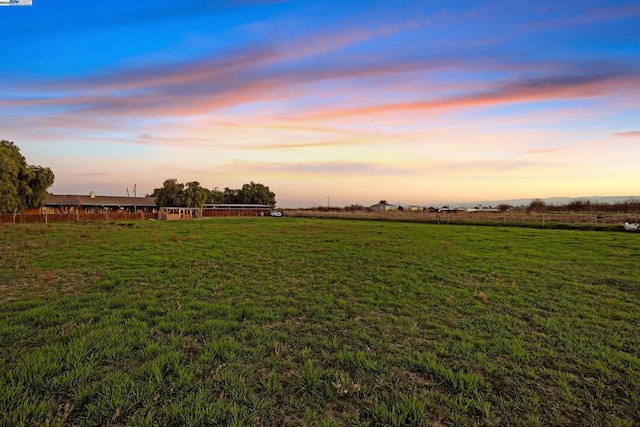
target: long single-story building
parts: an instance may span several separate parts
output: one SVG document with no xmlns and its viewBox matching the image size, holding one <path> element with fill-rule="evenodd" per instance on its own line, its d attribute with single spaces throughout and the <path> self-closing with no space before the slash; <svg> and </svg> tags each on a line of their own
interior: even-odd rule
<svg viewBox="0 0 640 427">
<path fill-rule="evenodd" d="M 259 204 L 206 204 L 203 206 L 202 215 L 204 217 L 231 216 L 269 216 L 272 210 L 271 206 Z"/>
<path fill-rule="evenodd" d="M 60 195 L 48 194 L 45 199 L 41 208 L 31 209 L 24 213 L 38 214 L 73 213 L 85 213 L 89 214 L 98 213 L 153 213 L 157 212 L 155 198 L 151 197 L 130 197 L 98 196 L 93 191 L 88 195 Z"/>
</svg>

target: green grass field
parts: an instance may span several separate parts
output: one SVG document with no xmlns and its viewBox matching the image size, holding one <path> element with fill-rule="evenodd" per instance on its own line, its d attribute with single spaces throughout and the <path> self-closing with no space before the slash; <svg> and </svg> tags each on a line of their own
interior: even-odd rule
<svg viewBox="0 0 640 427">
<path fill-rule="evenodd" d="M 75 224 L 0 225 L 0 426 L 29 425 L 354 425 L 640 425 L 640 235 L 631 233 L 281 218 L 227 218 L 197 221 Z"/>
</svg>

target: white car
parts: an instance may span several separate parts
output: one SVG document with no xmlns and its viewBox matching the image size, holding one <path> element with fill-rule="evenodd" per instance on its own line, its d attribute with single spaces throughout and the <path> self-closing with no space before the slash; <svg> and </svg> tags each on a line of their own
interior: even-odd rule
<svg viewBox="0 0 640 427">
<path fill-rule="evenodd" d="M 282 217 L 283 215 L 284 214 L 280 211 L 271 211 L 270 214 L 270 216 L 275 217 Z"/>
</svg>

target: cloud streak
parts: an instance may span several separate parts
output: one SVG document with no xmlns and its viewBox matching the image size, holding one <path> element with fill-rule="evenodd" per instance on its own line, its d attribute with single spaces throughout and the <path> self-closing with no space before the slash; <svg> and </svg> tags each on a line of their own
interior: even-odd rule
<svg viewBox="0 0 640 427">
<path fill-rule="evenodd" d="M 333 64 L 320 67 L 310 67 L 303 64 L 282 62 L 277 49 L 255 47 L 219 57 L 211 57 L 185 62 L 115 71 L 95 76 L 26 86 L 26 96 L 0 98 L 0 106 L 11 108 L 37 107 L 48 109 L 57 115 L 66 110 L 85 116 L 139 117 L 144 118 L 197 115 L 264 102 L 278 103 L 280 108 L 288 109 L 285 103 L 303 97 L 312 96 L 317 91 L 316 86 L 332 82 L 346 86 L 351 82 L 374 78 L 396 79 L 409 72 L 427 73 L 454 68 L 470 60 L 452 57 L 446 58 L 409 59 L 393 62 Z M 628 87 L 640 88 L 640 79 L 637 67 L 610 63 L 599 63 L 594 67 L 590 64 L 579 67 L 572 72 L 550 73 L 540 77 L 524 77 L 507 81 L 486 81 L 484 90 L 460 92 L 430 99 L 374 104 L 369 100 L 358 99 L 356 94 L 348 90 L 336 92 L 345 104 L 356 104 L 348 107 L 335 108 L 316 102 L 306 103 L 301 112 L 294 114 L 270 109 L 270 114 L 276 113 L 283 119 L 310 120 L 325 120 L 403 112 L 443 111 L 471 107 L 488 107 L 510 103 L 527 103 L 554 100 L 593 98 L 621 91 Z M 377 98 L 394 97 L 393 87 L 384 84 L 376 90 Z M 433 84 L 414 82 L 416 94 L 433 90 Z M 47 95 L 33 96 L 35 91 L 44 91 Z"/>
<path fill-rule="evenodd" d="M 350 162 L 303 162 L 299 163 L 273 162 L 248 162 L 240 161 L 222 166 L 223 170 L 233 170 L 242 169 L 249 170 L 259 173 L 266 173 L 278 175 L 286 175 L 319 176 L 323 175 L 336 177 L 341 176 L 376 176 L 380 175 L 397 176 L 407 176 L 414 175 L 420 170 L 413 167 L 401 167 L 380 163 Z"/>
<path fill-rule="evenodd" d="M 483 107 L 508 103 L 515 103 L 590 98 L 628 89 L 630 85 L 635 88 L 640 88 L 640 79 L 634 70 L 615 68 L 592 71 L 586 71 L 571 75 L 548 76 L 540 78 L 526 78 L 522 80 L 496 84 L 494 89 L 445 97 L 436 99 L 395 103 L 349 108 L 330 109 L 296 117 L 302 119 L 325 119 L 408 111 L 427 111 L 474 107 Z"/>
<path fill-rule="evenodd" d="M 640 131 L 625 131 L 623 132 L 616 132 L 612 134 L 619 137 L 630 138 L 636 138 L 640 139 Z"/>
</svg>

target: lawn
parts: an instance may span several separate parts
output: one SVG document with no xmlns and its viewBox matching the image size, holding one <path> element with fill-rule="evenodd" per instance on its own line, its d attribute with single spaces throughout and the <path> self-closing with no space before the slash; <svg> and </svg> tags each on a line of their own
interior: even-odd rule
<svg viewBox="0 0 640 427">
<path fill-rule="evenodd" d="M 640 425 L 640 234 L 615 232 L 281 218 L 220 218 L 200 221 L 69 224 L 3 225 L 0 233 L 0 425 L 328 425 L 630 425 Z"/>
</svg>

